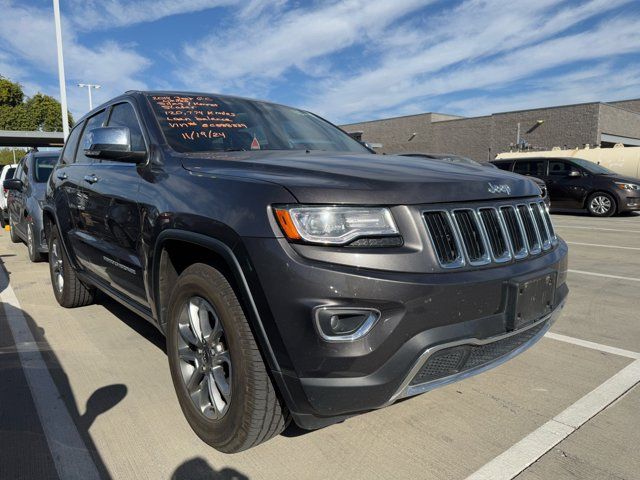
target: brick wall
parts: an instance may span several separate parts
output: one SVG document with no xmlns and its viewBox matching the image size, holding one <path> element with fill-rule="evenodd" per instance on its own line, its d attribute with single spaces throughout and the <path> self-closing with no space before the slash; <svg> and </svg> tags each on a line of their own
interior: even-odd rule
<svg viewBox="0 0 640 480">
<path fill-rule="evenodd" d="M 604 133 L 629 137 L 640 139 L 640 107 L 637 113 L 633 113 L 629 110 L 606 104 L 600 104 L 599 109 L 599 122 L 598 135 Z"/>
</svg>

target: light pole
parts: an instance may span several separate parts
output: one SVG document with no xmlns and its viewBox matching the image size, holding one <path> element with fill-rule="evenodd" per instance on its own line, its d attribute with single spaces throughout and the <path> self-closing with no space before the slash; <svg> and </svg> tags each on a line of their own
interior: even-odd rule
<svg viewBox="0 0 640 480">
<path fill-rule="evenodd" d="M 61 107 L 63 131 L 64 140 L 66 141 L 69 131 L 66 91 L 64 65 L 62 44 L 61 25 L 59 4 L 59 0 L 53 0 L 54 18 L 57 46 L 58 68 L 59 76 Z"/>
<path fill-rule="evenodd" d="M 96 84 L 90 84 L 80 83 L 79 82 L 78 87 L 82 88 L 86 87 L 88 91 L 89 103 L 89 111 L 92 110 L 92 95 L 91 90 L 92 88 L 97 90 L 97 89 L 101 88 L 101 86 Z"/>
</svg>

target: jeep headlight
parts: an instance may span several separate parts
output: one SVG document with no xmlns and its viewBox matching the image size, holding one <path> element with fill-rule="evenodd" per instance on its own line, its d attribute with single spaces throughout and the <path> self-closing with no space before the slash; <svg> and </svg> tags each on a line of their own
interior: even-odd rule
<svg viewBox="0 0 640 480">
<path fill-rule="evenodd" d="M 637 184 L 625 182 L 615 182 L 616 186 L 621 190 L 634 191 L 640 190 L 640 186 Z"/>
<path fill-rule="evenodd" d="M 399 233 L 389 208 L 365 207 L 318 206 L 286 206 L 274 208 L 276 218 L 283 232 L 289 240 L 329 245 L 345 245 L 358 238 L 367 237 L 377 237 L 398 235 Z"/>
</svg>

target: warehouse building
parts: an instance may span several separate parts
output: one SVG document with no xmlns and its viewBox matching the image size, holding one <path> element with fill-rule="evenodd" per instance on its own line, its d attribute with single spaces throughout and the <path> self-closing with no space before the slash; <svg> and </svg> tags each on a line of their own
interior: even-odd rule
<svg viewBox="0 0 640 480">
<path fill-rule="evenodd" d="M 640 146 L 640 99 L 605 103 L 598 102 L 498 113 L 485 116 L 467 118 L 437 113 L 426 113 L 343 125 L 342 128 L 353 136 L 372 145 L 381 153 L 390 153 L 408 151 L 458 154 L 480 161 L 491 160 L 499 153 L 519 148 L 538 150 L 546 150 L 556 147 L 576 148 L 588 145 L 592 146 L 611 147 L 619 142 L 627 146 Z"/>
</svg>

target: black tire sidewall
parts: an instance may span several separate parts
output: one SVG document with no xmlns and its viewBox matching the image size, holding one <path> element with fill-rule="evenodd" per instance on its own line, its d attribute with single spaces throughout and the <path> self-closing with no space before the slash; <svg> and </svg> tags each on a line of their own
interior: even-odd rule
<svg viewBox="0 0 640 480">
<path fill-rule="evenodd" d="M 10 237 L 10 238 L 13 243 L 18 243 L 21 241 L 20 237 L 17 232 L 17 230 L 15 226 L 15 224 L 12 220 L 11 214 L 9 214 Z"/>
<path fill-rule="evenodd" d="M 29 241 L 29 230 L 27 233 L 27 245 L 29 257 L 32 262 L 37 262 L 41 261 L 41 255 L 37 248 L 35 240 L 35 234 L 33 228 L 33 224 L 27 224 L 27 229 L 31 230 L 31 237 L 32 241 L 30 246 Z"/>
<path fill-rule="evenodd" d="M 245 411 L 247 390 L 251 376 L 249 366 L 242 351 L 242 332 L 237 328 L 237 322 L 246 320 L 234 318 L 234 313 L 224 297 L 215 289 L 210 280 L 196 273 L 188 273 L 179 278 L 169 301 L 167 332 L 167 351 L 172 379 L 181 408 L 188 422 L 195 432 L 202 440 L 218 449 L 223 450 L 226 445 L 235 440 L 237 432 L 246 419 Z M 225 415 L 220 420 L 209 420 L 202 415 L 193 404 L 188 394 L 180 373 L 177 349 L 178 343 L 178 331 L 177 327 L 178 317 L 186 301 L 193 296 L 199 296 L 206 299 L 214 308 L 223 325 L 232 366 L 232 390 L 231 403 Z M 220 274 L 211 267 L 212 272 Z"/>
<path fill-rule="evenodd" d="M 587 208 L 590 215 L 598 217 L 609 217 L 614 215 L 617 209 L 617 203 L 615 199 L 611 194 L 604 192 L 597 192 L 589 196 L 587 203 Z M 611 203 L 611 208 L 607 212 L 602 214 L 595 212 L 591 209 L 591 204 L 594 198 L 599 197 L 597 196 L 602 196 L 608 198 Z"/>
</svg>

